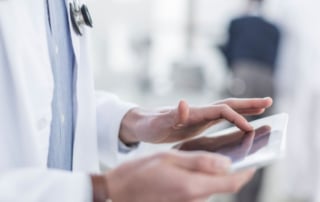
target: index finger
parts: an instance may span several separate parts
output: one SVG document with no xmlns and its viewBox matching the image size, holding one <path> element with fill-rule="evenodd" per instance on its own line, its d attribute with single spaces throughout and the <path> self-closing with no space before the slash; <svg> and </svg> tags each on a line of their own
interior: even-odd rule
<svg viewBox="0 0 320 202">
<path fill-rule="evenodd" d="M 236 110 L 245 109 L 260 109 L 267 108 L 271 106 L 273 102 L 272 98 L 268 97 L 264 98 L 231 98 L 220 101 L 214 104 L 226 104 L 230 106 L 232 108 Z"/>
<path fill-rule="evenodd" d="M 253 128 L 243 116 L 238 113 L 233 109 L 229 106 L 225 104 L 219 104 L 221 105 L 216 105 L 201 109 L 204 111 L 202 113 L 205 119 L 209 121 L 213 121 L 219 119 L 224 119 L 232 123 L 238 127 L 240 129 L 244 131 L 251 131 L 254 129 Z"/>
</svg>

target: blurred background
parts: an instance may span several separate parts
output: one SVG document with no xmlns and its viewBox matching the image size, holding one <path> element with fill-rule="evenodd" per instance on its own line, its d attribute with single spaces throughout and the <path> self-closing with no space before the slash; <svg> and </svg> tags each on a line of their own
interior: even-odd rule
<svg viewBox="0 0 320 202">
<path fill-rule="evenodd" d="M 259 97 L 270 96 L 274 98 L 275 104 L 267 113 L 286 112 L 290 115 L 288 134 L 288 148 L 286 160 L 259 171 L 253 181 L 237 195 L 215 196 L 209 201 L 218 202 L 320 202 L 320 78 L 320 26 L 316 23 L 320 16 L 320 1 L 313 0 L 186 0 L 92 0 L 89 3 L 94 21 L 91 40 L 91 63 L 95 68 L 96 88 L 113 92 L 123 99 L 148 107 L 155 107 L 167 105 L 176 105 L 180 99 L 184 99 L 193 105 L 207 104 L 228 97 Z M 217 130 L 224 126 L 219 126 L 212 130 Z M 142 146 L 147 149 L 152 149 L 147 145 Z"/>
</svg>

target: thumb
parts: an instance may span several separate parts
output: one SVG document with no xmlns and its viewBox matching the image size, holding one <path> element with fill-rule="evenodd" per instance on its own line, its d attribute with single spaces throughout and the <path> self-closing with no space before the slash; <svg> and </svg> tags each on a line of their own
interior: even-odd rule
<svg viewBox="0 0 320 202">
<path fill-rule="evenodd" d="M 182 100 L 181 100 L 178 105 L 177 109 L 175 111 L 175 123 L 174 127 L 176 128 L 180 128 L 184 126 L 187 123 L 189 116 L 190 109 L 188 103 L 186 101 Z"/>
</svg>

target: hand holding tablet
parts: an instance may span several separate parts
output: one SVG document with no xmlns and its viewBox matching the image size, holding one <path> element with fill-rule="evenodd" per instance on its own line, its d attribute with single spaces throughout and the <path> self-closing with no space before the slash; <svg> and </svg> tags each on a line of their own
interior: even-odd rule
<svg viewBox="0 0 320 202">
<path fill-rule="evenodd" d="M 173 147 L 184 151 L 205 151 L 219 153 L 228 156 L 232 161 L 232 171 L 237 171 L 252 167 L 258 168 L 267 165 L 284 156 L 285 148 L 285 140 L 288 118 L 288 114 L 279 114 L 253 121 L 250 124 L 254 127 L 255 131 L 247 132 L 241 131 L 235 127 L 230 128 L 217 133 L 212 134 L 202 137 L 183 142 Z"/>
</svg>

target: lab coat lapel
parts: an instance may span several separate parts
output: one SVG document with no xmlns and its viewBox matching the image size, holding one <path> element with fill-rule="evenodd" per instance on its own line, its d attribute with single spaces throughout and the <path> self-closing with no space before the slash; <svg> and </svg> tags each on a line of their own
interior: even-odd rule
<svg viewBox="0 0 320 202">
<path fill-rule="evenodd" d="M 75 65 L 77 66 L 79 63 L 80 47 L 80 41 L 79 36 L 74 30 L 73 26 L 71 22 L 70 3 L 74 2 L 71 0 L 70 0 L 65 0 L 66 5 L 68 13 L 69 26 L 70 32 L 72 43 L 73 48 L 75 56 Z"/>
<path fill-rule="evenodd" d="M 69 26 L 70 28 L 72 43 L 75 56 L 75 77 L 74 81 L 75 89 L 75 134 L 74 141 L 73 164 L 73 170 L 76 171 L 80 170 L 90 172 L 96 172 L 99 170 L 99 166 L 96 125 L 96 109 L 94 89 L 93 73 L 89 66 L 87 48 L 87 34 L 85 28 L 82 36 L 78 35 L 74 30 L 70 17 L 70 8 L 69 4 L 73 2 L 73 0 L 65 0 L 68 10 Z"/>
</svg>

